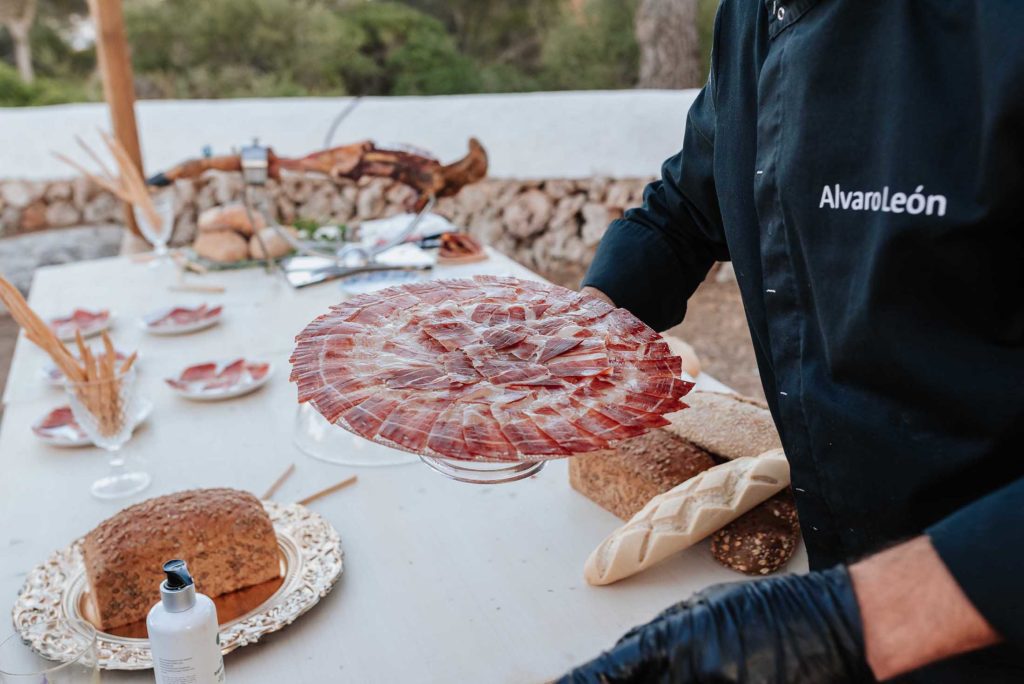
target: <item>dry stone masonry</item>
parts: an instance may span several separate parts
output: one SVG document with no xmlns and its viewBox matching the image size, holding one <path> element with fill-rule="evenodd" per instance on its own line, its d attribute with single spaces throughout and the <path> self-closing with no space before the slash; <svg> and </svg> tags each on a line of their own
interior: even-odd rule
<svg viewBox="0 0 1024 684">
<path fill-rule="evenodd" d="M 648 179 L 612 179 L 599 177 L 579 180 L 556 179 L 532 181 L 489 179 L 463 189 L 457 197 L 438 200 L 435 211 L 508 255 L 558 283 L 575 287 L 609 223 L 626 209 L 639 204 Z M 266 191 L 279 220 L 287 224 L 299 218 L 350 224 L 403 212 L 413 190 L 388 179 L 368 178 L 352 181 L 289 175 L 280 182 L 270 181 Z M 83 178 L 72 180 L 37 182 L 18 180 L 0 181 L 0 235 L 9 236 L 52 228 L 121 223 L 124 219 L 122 206 L 114 197 Z M 176 209 L 174 244 L 189 244 L 195 236 L 197 215 L 204 209 L 242 199 L 243 184 L 239 173 L 210 172 L 195 181 L 180 181 L 164 192 L 174 192 Z"/>
</svg>

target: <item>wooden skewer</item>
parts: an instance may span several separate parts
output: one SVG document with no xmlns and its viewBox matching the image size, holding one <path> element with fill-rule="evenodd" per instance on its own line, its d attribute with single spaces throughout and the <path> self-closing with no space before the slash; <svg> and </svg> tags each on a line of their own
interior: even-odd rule
<svg viewBox="0 0 1024 684">
<path fill-rule="evenodd" d="M 273 483 L 261 497 L 262 500 L 267 500 L 271 498 L 291 475 L 294 473 L 296 467 L 294 463 L 291 463 L 288 467 Z"/>
<path fill-rule="evenodd" d="M 168 286 L 169 290 L 177 292 L 186 292 L 209 293 L 215 294 L 224 293 L 226 290 L 225 286 L 212 284 L 194 284 L 182 283 L 180 284 L 173 284 Z"/>
<path fill-rule="evenodd" d="M 342 489 L 356 482 L 357 476 L 353 475 L 348 478 L 331 486 L 312 494 L 296 502 L 302 505 L 307 505 L 319 499 Z"/>
</svg>

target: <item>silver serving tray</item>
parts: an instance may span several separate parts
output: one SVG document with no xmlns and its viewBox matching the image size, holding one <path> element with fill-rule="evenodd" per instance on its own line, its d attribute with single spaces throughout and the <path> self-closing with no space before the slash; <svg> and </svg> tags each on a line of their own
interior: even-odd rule
<svg viewBox="0 0 1024 684">
<path fill-rule="evenodd" d="M 338 534 L 323 517 L 298 504 L 288 505 L 265 501 L 264 506 L 273 523 L 281 554 L 282 575 L 280 579 L 214 599 L 221 619 L 220 644 L 224 654 L 257 641 L 263 636 L 284 628 L 315 605 L 332 590 L 343 569 L 343 555 Z M 55 552 L 43 563 L 30 571 L 13 608 L 14 627 L 26 642 L 43 657 L 57 661 L 70 659 L 73 642 L 69 639 L 80 620 L 89 621 L 88 585 L 81 550 L 82 538 Z M 100 668 L 110 670 L 141 670 L 153 668 L 148 639 L 121 633 L 144 630 L 144 625 L 129 626 L 116 634 L 99 631 L 97 635 Z M 34 625 L 54 621 L 61 625 L 60 629 L 44 634 L 30 628 Z"/>
</svg>

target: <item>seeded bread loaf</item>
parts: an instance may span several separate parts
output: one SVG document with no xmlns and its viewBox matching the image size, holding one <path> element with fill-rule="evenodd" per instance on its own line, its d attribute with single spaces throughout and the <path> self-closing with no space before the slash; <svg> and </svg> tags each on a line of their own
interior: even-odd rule
<svg viewBox="0 0 1024 684">
<path fill-rule="evenodd" d="M 276 578 L 280 573 L 280 555 L 273 526 L 260 501 L 250 493 L 220 488 L 184 491 L 151 499 L 124 509 L 101 524 L 84 537 L 82 549 L 91 598 L 102 629 L 111 629 L 144 619 L 152 606 L 159 598 L 159 586 L 164 577 L 161 564 L 173 558 L 185 558 L 196 580 L 197 591 L 213 597 Z"/>
<path fill-rule="evenodd" d="M 732 459 L 744 456 L 753 456 L 782 446 L 771 415 L 766 405 L 756 400 L 734 394 L 699 391 L 691 391 L 684 399 L 690 408 L 664 416 L 671 422 L 665 429 L 720 457 Z"/>
<path fill-rule="evenodd" d="M 569 459 L 569 472 L 571 487 L 623 520 L 628 520 L 652 498 L 703 471 L 714 466 L 715 462 L 707 452 L 664 430 L 657 429 L 619 443 L 616 448 Z"/>
</svg>

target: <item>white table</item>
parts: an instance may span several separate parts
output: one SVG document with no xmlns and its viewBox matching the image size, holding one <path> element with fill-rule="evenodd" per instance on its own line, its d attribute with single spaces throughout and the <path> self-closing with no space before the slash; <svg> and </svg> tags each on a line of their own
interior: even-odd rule
<svg viewBox="0 0 1024 684">
<path fill-rule="evenodd" d="M 357 471 L 359 484 L 311 505 L 339 530 L 345 553 L 345 571 L 333 592 L 292 626 L 226 657 L 227 676 L 231 682 L 540 682 L 553 678 L 611 645 L 626 630 L 710 583 L 740 579 L 714 562 L 705 546 L 698 546 L 640 575 L 607 588 L 588 587 L 582 576 L 583 562 L 592 549 L 620 521 L 569 487 L 565 461 L 552 462 L 536 477 L 510 484 L 483 486 L 452 482 L 420 463 L 381 468 L 351 468 L 317 461 L 298 452 L 291 442 L 296 390 L 288 381 L 287 360 L 295 333 L 343 295 L 337 282 L 297 291 L 259 269 L 213 274 L 207 280 L 228 285 L 221 295 L 175 294 L 166 289 L 172 277 L 121 257 L 39 270 L 30 302 L 44 316 L 80 307 L 109 307 L 118 316 L 112 333 L 119 348 L 139 350 L 140 391 L 156 403 L 152 418 L 125 449 L 144 458 L 154 481 L 149 490 L 123 503 L 102 502 L 89 495 L 89 484 L 106 469 L 105 454 L 97 449 L 61 450 L 42 445 L 27 426 L 64 399 L 59 391 L 44 386 L 39 373 L 47 358 L 23 339 L 18 343 L 4 399 L 6 406 L 0 438 L 0 606 L 7 611 L 30 568 L 128 503 L 185 488 L 227 486 L 261 492 L 293 461 L 298 469 L 275 498 L 292 501 Z M 242 355 L 266 357 L 276 365 L 271 383 L 253 395 L 224 403 L 196 404 L 175 397 L 161 380 L 191 362 Z M 144 312 L 171 303 L 196 304 L 205 301 L 225 304 L 225 320 L 215 328 L 183 337 L 145 336 L 134 321 Z M 495 253 L 486 263 L 437 269 L 436 277 L 458 277 L 484 272 L 537 278 L 522 267 Z M 152 673 L 106 673 L 105 682 L 148 682 Z M 807 568 L 802 551 L 790 566 L 796 572 Z M 701 378 L 699 384 L 721 388 L 712 378 Z"/>
</svg>

